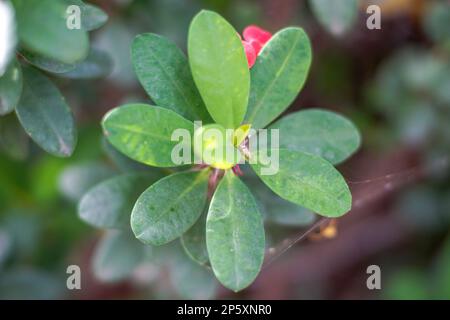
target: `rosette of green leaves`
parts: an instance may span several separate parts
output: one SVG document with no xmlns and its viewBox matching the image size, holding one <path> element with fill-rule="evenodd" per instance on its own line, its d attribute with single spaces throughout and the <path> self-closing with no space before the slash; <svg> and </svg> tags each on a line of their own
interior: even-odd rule
<svg viewBox="0 0 450 320">
<path fill-rule="evenodd" d="M 191 22 L 188 39 L 188 58 L 173 42 L 156 34 L 145 34 L 137 36 L 132 47 L 132 59 L 138 78 L 156 106 L 137 104 L 120 106 L 109 112 L 103 119 L 104 132 L 110 143 L 122 153 L 138 162 L 157 167 L 176 167 L 171 157 L 171 151 L 178 142 L 170 140 L 174 130 L 182 128 L 193 134 L 195 121 L 214 122 L 226 128 L 235 129 L 246 123 L 257 129 L 268 128 L 280 130 L 280 144 L 278 149 L 268 152 L 279 152 L 279 171 L 273 175 L 261 175 L 264 164 L 256 161 L 252 166 L 261 183 L 282 198 L 283 205 L 287 203 L 299 214 L 278 219 L 295 225 L 296 219 L 305 221 L 312 212 L 328 217 L 340 217 L 351 209 L 351 194 L 345 180 L 332 165 L 342 162 L 354 153 L 360 144 L 360 136 L 357 129 L 348 119 L 329 111 L 314 109 L 297 112 L 273 122 L 285 111 L 298 95 L 307 77 L 312 57 L 310 41 L 302 28 L 290 27 L 277 32 L 262 50 L 253 68 L 249 70 L 243 47 L 236 31 L 223 17 L 211 11 L 201 11 Z M 154 246 L 164 245 L 180 237 L 184 248 L 190 257 L 201 264 L 209 264 L 218 280 L 229 289 L 239 291 L 251 284 L 261 269 L 265 250 L 265 236 L 262 210 L 269 208 L 255 197 L 243 181 L 228 169 L 208 202 L 208 180 L 212 171 L 207 168 L 199 171 L 191 170 L 176 172 L 150 185 L 138 198 L 132 210 L 131 227 L 136 237 L 143 243 Z"/>
</svg>

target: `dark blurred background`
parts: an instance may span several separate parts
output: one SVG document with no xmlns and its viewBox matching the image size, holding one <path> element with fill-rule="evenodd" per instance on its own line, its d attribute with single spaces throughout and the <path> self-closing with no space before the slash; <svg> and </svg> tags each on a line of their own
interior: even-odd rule
<svg viewBox="0 0 450 320">
<path fill-rule="evenodd" d="M 308 1 L 300 0 L 97 0 L 92 2 L 107 12 L 110 18 L 107 24 L 92 35 L 91 44 L 107 51 L 113 57 L 114 67 L 108 78 L 92 81 L 56 80 L 76 115 L 79 131 L 79 141 L 74 155 L 67 159 L 56 158 L 43 152 L 24 136 L 13 116 L 2 118 L 0 143 L 0 298 L 73 298 L 77 299 L 132 298 L 158 299 L 170 298 L 324 299 L 450 299 L 450 293 L 450 29 L 450 1 L 415 0 L 359 1 L 359 13 L 341 30 L 320 22 Z M 96 265 L 93 260 L 104 232 L 86 225 L 77 215 L 77 201 L 91 186 L 115 174 L 117 168 L 111 160 L 111 151 L 102 141 L 100 120 L 108 110 L 125 102 L 149 100 L 138 83 L 130 62 L 130 44 L 136 34 L 147 32 L 163 34 L 175 41 L 185 51 L 188 26 L 192 17 L 203 7 L 220 13 L 240 31 L 247 25 L 256 24 L 272 32 L 290 25 L 302 26 L 311 38 L 313 49 L 313 65 L 305 87 L 288 112 L 311 107 L 330 109 L 343 114 L 356 123 L 362 134 L 363 146 L 354 157 L 339 167 L 352 189 L 354 200 L 353 210 L 341 219 L 306 221 L 300 224 L 267 222 L 269 245 L 266 262 L 254 285 L 236 295 L 223 288 L 206 272 L 185 258 L 176 243 L 163 251 L 146 249 L 142 259 L 131 268 L 125 265 L 132 257 L 118 254 Z M 72 264 L 80 265 L 82 272 L 82 289 L 70 291 L 66 287 L 66 267 Z M 369 30 L 366 26 L 368 4 L 378 4 L 381 9 L 381 30 Z M 375 264 L 381 268 L 381 290 L 368 290 L 366 268 Z"/>
</svg>

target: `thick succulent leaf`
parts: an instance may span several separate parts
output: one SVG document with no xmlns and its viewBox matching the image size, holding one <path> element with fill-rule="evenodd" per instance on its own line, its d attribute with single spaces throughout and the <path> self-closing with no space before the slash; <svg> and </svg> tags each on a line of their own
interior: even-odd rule
<svg viewBox="0 0 450 320">
<path fill-rule="evenodd" d="M 422 21 L 424 30 L 429 37 L 435 41 L 440 43 L 444 45 L 448 49 L 450 49 L 450 3 L 445 1 L 433 1 L 427 11 Z"/>
<path fill-rule="evenodd" d="M 266 213 L 266 220 L 278 225 L 284 226 L 295 227 L 303 227 L 311 225 L 315 220 L 316 215 L 312 212 L 304 207 L 295 204 L 291 202 L 285 200 L 276 195 L 271 191 L 267 191 L 272 193 L 272 202 L 264 201 Z"/>
<path fill-rule="evenodd" d="M 30 63 L 36 67 L 47 72 L 56 74 L 60 77 L 75 79 L 86 79 L 99 78 L 108 75 L 112 69 L 113 65 L 111 57 L 106 53 L 92 47 L 87 57 L 83 60 L 77 63 L 64 63 L 41 55 L 26 51 L 21 52 L 22 56 Z"/>
<path fill-rule="evenodd" d="M 83 59 L 88 55 L 89 43 L 88 35 L 83 29 L 69 29 L 67 26 L 66 14 L 67 6 L 64 2 L 52 0 L 13 0 L 12 2 L 16 10 L 16 14 L 19 38 L 24 47 L 29 50 L 50 58 L 66 63 L 73 63 Z"/>
<path fill-rule="evenodd" d="M 148 166 L 133 160 L 125 155 L 119 151 L 103 136 L 102 143 L 102 148 L 104 152 L 114 165 L 117 168 L 122 172 L 127 172 L 148 171 L 149 167 Z M 150 168 L 153 169 L 155 168 Z"/>
<path fill-rule="evenodd" d="M 26 50 L 22 50 L 20 53 L 27 62 L 38 68 L 47 72 L 58 74 L 68 72 L 74 69 L 77 63 L 66 63 L 44 56 Z"/>
<path fill-rule="evenodd" d="M 353 123 L 346 118 L 333 112 L 316 109 L 311 109 L 290 114 L 270 126 L 270 129 L 279 129 L 279 144 L 280 148 L 305 152 L 319 156 L 334 164 L 340 163 L 352 155 L 359 148 L 361 139 L 358 130 Z"/>
<path fill-rule="evenodd" d="M 280 115 L 294 100 L 304 85 L 312 60 L 311 45 L 308 37 L 303 29 L 290 27 L 282 30 L 275 34 L 269 42 L 264 47 L 251 71 L 251 88 L 248 108 L 244 123 L 252 123 L 252 127 L 256 129 L 263 128 Z"/>
<path fill-rule="evenodd" d="M 212 268 L 218 280 L 226 287 L 235 291 L 242 290 L 253 282 L 260 270 L 264 258 L 265 240 L 263 220 L 253 196 L 243 182 L 232 173 L 228 171 L 215 192 L 210 205 L 206 225 L 206 234 L 207 248 Z"/>
<path fill-rule="evenodd" d="M 208 181 L 208 170 L 197 172 L 184 172 L 173 174 L 160 180 L 147 189 L 138 199 L 132 212 L 131 221 L 131 226 L 134 233 L 137 238 L 144 243 L 154 245 L 161 245 L 169 242 L 179 237 L 185 232 L 197 221 L 203 210 L 206 202 Z"/>
<path fill-rule="evenodd" d="M 103 10 L 96 6 L 79 0 L 63 0 L 67 6 L 71 5 L 75 5 L 80 8 L 81 28 L 86 31 L 91 31 L 99 28 L 103 26 L 108 20 L 108 16 Z"/>
<path fill-rule="evenodd" d="M 237 33 L 231 25 L 219 15 L 210 11 L 201 11 L 193 20 L 189 29 L 188 44 L 189 62 L 195 82 L 210 114 L 215 121 L 227 128 L 237 128 L 244 118 L 247 108 L 250 83 L 250 77 L 248 65 L 243 46 Z"/>
<path fill-rule="evenodd" d="M 7 114 L 13 111 L 17 105 L 21 95 L 23 83 L 22 78 L 22 73 L 21 68 L 19 64 L 16 60 L 13 60 L 8 67 L 5 72 L 0 78 L 0 116 Z"/>
<path fill-rule="evenodd" d="M 148 94 L 158 106 L 170 109 L 192 121 L 201 120 L 207 123 L 212 121 L 194 83 L 186 56 L 175 44 L 166 38 L 155 34 L 140 34 L 134 41 L 132 47 L 132 59 L 135 71 L 138 77 L 140 82 Z"/>
<path fill-rule="evenodd" d="M 13 245 L 13 240 L 11 236 L 8 232 L 9 231 L 2 229 L 4 228 L 3 226 L 1 230 L 0 228 L 0 244 L 1 242 L 0 249 L 0 270 L 2 270 L 5 263 L 8 259 L 11 253 L 12 253 Z"/>
<path fill-rule="evenodd" d="M 273 152 L 277 150 L 260 150 L 257 155 L 258 164 L 251 164 L 256 173 L 268 187 L 281 197 L 287 200 L 307 208 L 321 215 L 329 217 L 340 217 L 351 209 L 351 203 L 352 199 L 350 191 L 342 175 L 327 161 L 317 156 L 301 152 L 284 149 L 279 149 L 279 164 L 278 171 L 274 174 L 269 175 L 261 169 L 267 169 L 271 166 L 263 165 L 263 163 L 268 163 L 265 157 L 266 151 Z M 276 169 L 273 164 L 271 169 Z"/>
<path fill-rule="evenodd" d="M 174 289 L 181 299 L 212 299 L 218 287 L 218 283 L 210 269 L 201 266 L 191 260 L 180 250 L 177 250 L 178 254 L 174 257 L 169 265 L 170 272 L 169 276 Z"/>
<path fill-rule="evenodd" d="M 75 64 L 73 69 L 58 75 L 61 77 L 72 79 L 92 79 L 104 77 L 108 75 L 112 71 L 113 65 L 112 58 L 106 52 L 96 49 L 92 48 L 89 53 L 85 60 Z"/>
<path fill-rule="evenodd" d="M 208 263 L 209 259 L 207 251 L 206 242 L 206 225 L 207 209 L 205 212 L 189 230 L 182 235 L 181 239 L 181 243 L 184 250 L 189 257 L 194 261 L 200 264 L 200 265 L 204 265 Z"/>
<path fill-rule="evenodd" d="M 110 143 L 120 151 L 131 158 L 135 160 L 149 165 L 163 167 L 170 167 L 178 165 L 172 161 L 171 154 L 174 148 L 179 142 L 170 140 L 173 132 L 178 129 L 184 129 L 189 131 L 192 137 L 194 129 L 194 124 L 171 110 L 163 108 L 142 104 L 129 104 L 113 109 L 103 118 L 103 128 L 106 136 Z"/>
<path fill-rule="evenodd" d="M 133 173 L 119 176 L 104 181 L 90 189 L 81 199 L 78 206 L 78 213 L 81 219 L 93 226 L 100 228 L 130 229 L 130 218 L 133 207 L 140 194 L 150 185 L 162 176 L 153 176 L 143 173 Z"/>
<path fill-rule="evenodd" d="M 358 5 L 357 0 L 335 0 L 331 1 L 327 0 L 308 0 L 313 13 L 323 27 L 325 27 L 328 32 L 338 36 L 348 31 L 356 21 L 358 13 Z"/>
<path fill-rule="evenodd" d="M 73 153 L 77 139 L 75 123 L 72 113 L 64 98 L 54 84 L 37 70 L 28 67 L 23 69 L 23 75 L 24 79 L 22 95 L 16 108 L 17 115 L 24 129 L 33 140 L 46 151 L 54 155 L 62 157 L 68 157 Z"/>
<path fill-rule="evenodd" d="M 54 274 L 47 271 L 42 271 L 37 268 L 25 267 L 19 267 L 15 268 L 9 268 L 3 271 L 0 280 L 0 300 L 53 300 L 60 299 L 64 294 L 67 289 L 64 282 L 62 285 L 60 278 Z"/>
<path fill-rule="evenodd" d="M 110 231 L 105 234 L 96 248 L 92 262 L 92 269 L 96 278 L 103 282 L 116 282 L 127 278 L 144 259 L 145 251 L 145 247 L 132 236 L 128 233 L 114 230 L 115 231 Z"/>
<path fill-rule="evenodd" d="M 309 210 L 303 207 L 283 199 L 276 194 L 266 185 L 259 178 L 251 169 L 243 169 L 244 173 L 243 179 L 253 193 L 265 220 L 277 224 L 285 226 L 293 226 L 298 227 L 307 226 L 313 223 L 316 215 Z"/>
<path fill-rule="evenodd" d="M 94 162 L 88 162 L 86 163 L 66 166 L 60 175 L 58 183 L 59 191 L 67 198 L 75 202 L 79 201 L 86 191 L 93 187 L 97 184 L 111 177 L 114 173 L 112 169 L 102 163 Z"/>
</svg>

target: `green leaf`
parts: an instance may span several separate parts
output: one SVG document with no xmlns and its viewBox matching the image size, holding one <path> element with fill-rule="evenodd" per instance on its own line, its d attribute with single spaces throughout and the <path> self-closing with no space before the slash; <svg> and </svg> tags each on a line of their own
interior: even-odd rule
<svg viewBox="0 0 450 320">
<path fill-rule="evenodd" d="M 443 1 L 432 1 L 429 6 L 422 21 L 423 28 L 427 35 L 433 40 L 441 43 L 446 46 L 450 50 L 450 3 Z"/>
<path fill-rule="evenodd" d="M 314 222 L 316 215 L 309 210 L 303 207 L 290 202 L 283 199 L 276 195 L 272 192 L 273 196 L 270 199 L 274 200 L 268 204 L 267 198 L 263 200 L 265 206 L 266 214 L 266 219 L 272 223 L 284 226 L 295 227 L 303 227 L 311 225 Z"/>
<path fill-rule="evenodd" d="M 17 209 L 2 211 L 6 214 L 2 216 L 2 229 L 8 233 L 10 241 L 12 242 L 13 249 L 12 253 L 16 261 L 23 261 L 31 257 L 36 250 L 39 250 L 39 239 L 42 239 L 44 229 L 43 222 L 40 217 L 33 215 L 33 210 L 22 208 L 21 209 L 17 208 Z M 1 178 L 5 177 L 8 173 L 3 170 Z M 17 177 L 17 174 L 10 177 Z"/>
<path fill-rule="evenodd" d="M 79 164 L 69 166 L 64 169 L 59 178 L 58 184 L 60 192 L 67 198 L 75 202 L 79 201 L 86 191 L 102 181 L 111 177 L 115 173 L 108 167 L 103 164 L 95 162 Z"/>
<path fill-rule="evenodd" d="M 151 246 L 151 254 L 148 255 L 146 261 L 150 262 L 156 266 L 160 267 L 164 267 L 170 264 L 175 262 L 180 259 L 180 257 L 187 259 L 185 260 L 190 260 L 186 256 L 181 247 L 179 241 L 172 241 L 172 242 L 159 246 Z"/>
<path fill-rule="evenodd" d="M 57 60 L 24 50 L 19 53 L 24 57 L 27 62 L 40 69 L 52 73 L 59 74 L 71 71 L 75 68 L 76 64 L 72 63 L 66 63 L 58 61 Z"/>
<path fill-rule="evenodd" d="M 90 189 L 81 199 L 78 206 L 78 213 L 81 219 L 93 226 L 100 228 L 126 229 L 130 227 L 130 217 L 134 204 L 139 196 L 149 185 L 162 176 L 154 176 L 143 173 L 134 173 L 121 175 L 104 181 Z"/>
<path fill-rule="evenodd" d="M 430 286 L 430 281 L 424 273 L 423 270 L 412 266 L 408 266 L 394 272 L 390 276 L 384 291 L 383 295 L 385 299 L 402 300 L 426 300 L 431 299 L 428 287 Z"/>
<path fill-rule="evenodd" d="M 135 71 L 138 77 L 140 82 L 148 94 L 158 106 L 170 109 L 176 112 L 182 116 L 192 121 L 201 120 L 207 123 L 212 121 L 206 109 L 198 91 L 194 83 L 186 56 L 183 53 L 175 44 L 166 38 L 158 35 L 148 33 L 137 36 L 134 41 L 132 47 L 132 59 Z"/>
<path fill-rule="evenodd" d="M 242 178 L 252 191 L 259 206 L 260 210 L 263 214 L 265 220 L 284 226 L 294 226 L 298 227 L 307 226 L 313 223 L 315 216 L 310 210 L 281 198 L 269 188 L 256 176 L 252 170 L 245 170 Z"/>
<path fill-rule="evenodd" d="M 194 124 L 170 110 L 163 108 L 142 104 L 129 104 L 113 109 L 103 118 L 103 127 L 106 136 L 110 143 L 115 146 L 118 150 L 135 160 L 153 166 L 165 167 L 178 166 L 172 160 L 171 154 L 174 148 L 179 142 L 170 140 L 173 132 L 178 129 L 184 129 L 189 131 L 192 137 L 194 129 Z"/>
<path fill-rule="evenodd" d="M 212 299 L 217 289 L 218 284 L 211 271 L 211 270 L 201 266 L 192 261 L 182 252 L 179 253 L 169 265 L 170 272 L 169 276 L 174 289 L 181 299 Z"/>
<path fill-rule="evenodd" d="M 66 14 L 67 7 L 64 2 L 52 0 L 13 0 L 12 2 L 16 10 L 16 16 L 17 20 L 19 37 L 24 47 L 29 50 L 50 58 L 66 63 L 73 63 L 83 59 L 88 55 L 89 42 L 88 35 L 84 30 L 70 29 L 67 27 Z"/>
<path fill-rule="evenodd" d="M 179 237 L 191 227 L 197 220 L 201 214 L 206 203 L 208 180 L 208 170 L 198 172 L 184 172 L 173 174 L 160 180 L 147 189 L 138 199 L 133 210 L 131 218 L 131 227 L 136 237 L 145 244 L 160 245 L 167 243 Z"/>
<path fill-rule="evenodd" d="M 251 71 L 251 88 L 248 109 L 245 119 L 245 123 L 251 123 L 253 128 L 257 129 L 263 128 L 281 114 L 294 101 L 304 84 L 311 64 L 312 58 L 311 47 L 309 39 L 305 32 L 300 28 L 286 28 L 275 34 L 272 38 L 264 47 L 257 59 Z"/>
<path fill-rule="evenodd" d="M 87 57 L 83 60 L 77 63 L 65 63 L 43 56 L 30 52 L 24 51 L 21 53 L 27 61 L 42 70 L 52 73 L 54 73 L 61 77 L 72 79 L 86 79 L 99 78 L 108 75 L 112 68 L 113 64 L 111 57 L 106 53 L 92 47 Z"/>
<path fill-rule="evenodd" d="M 231 172 L 229 171 L 220 183 L 211 201 L 206 224 L 206 239 L 208 252 L 212 268 L 219 281 L 226 287 L 235 291 L 242 290 L 253 282 L 260 270 L 264 258 L 265 240 L 263 221 L 254 198 L 244 183 Z"/>
<path fill-rule="evenodd" d="M 54 274 L 42 271 L 29 267 L 18 266 L 3 272 L 0 278 L 0 300 L 47 300 L 60 299 L 64 294 L 67 289 L 61 282 L 61 279 Z"/>
<path fill-rule="evenodd" d="M 182 235 L 181 239 L 181 243 L 184 250 L 189 257 L 194 261 L 200 264 L 200 265 L 204 265 L 208 263 L 209 259 L 206 244 L 206 224 L 207 210 L 202 214 L 202 215 L 197 221 L 187 232 Z"/>
<path fill-rule="evenodd" d="M 279 129 L 280 138 L 279 147 L 285 149 L 300 151 L 313 154 L 321 157 L 333 164 L 340 163 L 352 155 L 359 148 L 361 139 L 358 130 L 353 123 L 346 118 L 335 113 L 323 110 L 315 109 L 308 109 L 310 110 L 301 111 L 290 114 L 270 126 L 270 129 Z"/>
<path fill-rule="evenodd" d="M 0 272 L 2 271 L 3 267 L 8 259 L 11 253 L 12 253 L 13 243 L 11 235 L 5 229 L 4 231 L 3 226 L 0 230 Z"/>
<path fill-rule="evenodd" d="M 60 74 L 58 75 L 65 78 L 74 79 L 91 79 L 104 77 L 108 75 L 112 70 L 113 66 L 112 58 L 106 52 L 96 49 L 92 48 L 89 53 L 86 59 L 74 65 L 74 68 L 66 72 Z"/>
<path fill-rule="evenodd" d="M 7 114 L 13 111 L 16 107 L 21 95 L 23 85 L 21 68 L 18 62 L 14 59 L 7 68 L 5 73 L 0 78 L 0 116 Z"/>
<path fill-rule="evenodd" d="M 77 140 L 75 122 L 72 114 L 64 98 L 52 82 L 38 71 L 28 67 L 23 69 L 24 82 L 22 96 L 16 108 L 17 115 L 24 129 L 33 140 L 46 151 L 54 155 L 62 157 L 68 157 L 73 153 Z"/>
<path fill-rule="evenodd" d="M 285 149 L 279 149 L 279 165 L 278 170 L 275 174 L 269 175 L 261 170 L 271 168 L 261 163 L 268 163 L 264 155 L 267 150 L 261 150 L 257 153 L 258 163 L 252 165 L 253 169 L 266 185 L 282 198 L 307 208 L 321 215 L 329 217 L 340 217 L 351 209 L 351 203 L 352 199 L 350 191 L 344 179 L 341 175 L 330 163 L 323 159 L 314 155 Z M 268 150 L 272 154 L 278 150 Z M 271 169 L 276 169 L 273 163 Z"/>
<path fill-rule="evenodd" d="M 355 23 L 358 15 L 358 5 L 357 0 L 335 0 L 331 1 L 327 0 L 309 0 L 309 4 L 314 14 L 322 26 L 329 32 L 335 35 L 341 35 L 348 31 Z"/>
<path fill-rule="evenodd" d="M 103 136 L 102 143 L 102 148 L 105 153 L 114 165 L 116 167 L 122 172 L 137 171 L 148 171 L 149 167 L 141 163 L 135 161 L 125 155 L 119 151 Z"/>
<path fill-rule="evenodd" d="M 98 7 L 88 3 L 86 3 L 80 0 L 64 0 L 67 6 L 72 5 L 76 5 L 80 7 L 81 15 L 80 14 L 81 22 L 81 28 L 86 31 L 91 31 L 99 28 L 103 26 L 108 20 L 108 16 L 103 10 Z"/>
<path fill-rule="evenodd" d="M 231 25 L 219 15 L 213 12 L 202 10 L 193 20 L 189 29 L 188 44 L 189 61 L 194 79 L 208 110 L 214 120 L 226 128 L 237 128 L 244 118 L 248 102 L 250 79 L 248 65 L 243 46 L 237 33 Z"/>
<path fill-rule="evenodd" d="M 145 247 L 139 242 L 134 239 L 129 233 L 117 231 L 109 231 L 101 240 L 94 253 L 94 256 L 92 262 L 92 269 L 96 278 L 104 282 L 116 282 L 124 279 L 128 277 L 144 259 Z"/>
</svg>

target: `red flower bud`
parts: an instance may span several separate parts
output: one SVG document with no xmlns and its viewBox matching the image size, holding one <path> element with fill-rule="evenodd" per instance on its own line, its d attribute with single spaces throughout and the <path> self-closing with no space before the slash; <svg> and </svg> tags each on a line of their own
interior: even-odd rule
<svg viewBox="0 0 450 320">
<path fill-rule="evenodd" d="M 257 55 L 253 46 L 248 42 L 244 40 L 242 40 L 242 41 L 246 55 L 249 67 L 250 68 L 253 66 L 256 60 Z"/>
<path fill-rule="evenodd" d="M 245 28 L 243 32 L 243 36 L 244 40 L 242 40 L 247 58 L 250 69 L 254 64 L 257 57 L 265 44 L 271 39 L 272 35 L 271 33 L 253 25 L 252 25 Z"/>
<path fill-rule="evenodd" d="M 263 44 L 258 41 L 254 40 L 250 40 L 249 43 L 251 44 L 255 51 L 256 55 L 260 55 L 259 54 L 263 47 Z"/>
<path fill-rule="evenodd" d="M 244 40 L 248 41 L 255 40 L 253 41 L 258 41 L 263 46 L 271 39 L 272 35 L 271 33 L 258 27 L 254 25 L 250 25 L 244 29 L 243 34 Z"/>
</svg>

